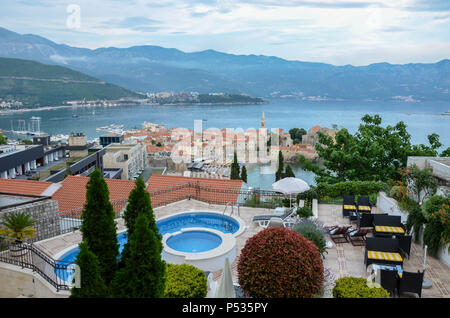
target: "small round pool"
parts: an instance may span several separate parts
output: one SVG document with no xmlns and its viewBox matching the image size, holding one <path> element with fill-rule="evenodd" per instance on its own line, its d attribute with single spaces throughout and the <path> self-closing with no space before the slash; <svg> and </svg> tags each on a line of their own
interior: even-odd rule
<svg viewBox="0 0 450 318">
<path fill-rule="evenodd" d="M 218 247 L 222 243 L 222 239 L 217 235 L 211 232 L 203 231 L 187 231 L 169 237 L 166 242 L 169 247 L 173 249 L 181 252 L 194 253 L 204 252 Z"/>
</svg>

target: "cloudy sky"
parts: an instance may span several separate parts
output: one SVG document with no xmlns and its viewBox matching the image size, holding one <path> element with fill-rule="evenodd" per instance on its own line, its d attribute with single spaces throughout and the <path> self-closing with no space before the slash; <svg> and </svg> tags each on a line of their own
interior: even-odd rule
<svg viewBox="0 0 450 318">
<path fill-rule="evenodd" d="M 136 45 L 156 45 L 178 49 L 189 52 L 211 49 L 234 54 L 259 54 L 277 56 L 292 60 L 323 62 L 338 65 L 365 65 L 378 62 L 405 63 L 418 62 L 431 63 L 450 57 L 450 0 L 67 0 L 0 0 L 0 26 L 22 34 L 29 33 L 37 34 L 56 42 L 81 47 L 95 48 L 112 46 L 125 47 Z"/>
</svg>

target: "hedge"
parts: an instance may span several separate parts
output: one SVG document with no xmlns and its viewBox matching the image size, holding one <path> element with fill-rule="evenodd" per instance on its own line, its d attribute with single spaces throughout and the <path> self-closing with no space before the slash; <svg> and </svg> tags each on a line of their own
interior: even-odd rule
<svg viewBox="0 0 450 318">
<path fill-rule="evenodd" d="M 367 286 L 367 279 L 358 277 L 343 277 L 337 280 L 332 292 L 334 298 L 390 298 L 390 295 L 388 291 L 381 287 L 377 288 L 375 287 L 371 288 Z"/>
<path fill-rule="evenodd" d="M 325 196 L 333 198 L 340 197 L 344 195 L 368 195 L 376 193 L 386 188 L 386 184 L 382 182 L 372 181 L 347 181 L 345 182 L 340 182 L 335 184 L 319 183 L 317 186 L 316 191 L 318 194 L 319 198 L 325 197 Z"/>
<path fill-rule="evenodd" d="M 172 264 L 167 264 L 167 268 L 165 292 L 165 298 L 204 298 L 207 294 L 207 279 L 203 271 L 191 265 L 185 264 L 178 265 Z"/>
</svg>

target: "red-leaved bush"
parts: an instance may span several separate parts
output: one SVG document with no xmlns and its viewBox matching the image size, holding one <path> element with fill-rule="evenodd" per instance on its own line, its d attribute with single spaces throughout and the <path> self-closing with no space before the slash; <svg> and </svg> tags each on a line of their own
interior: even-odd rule
<svg viewBox="0 0 450 318">
<path fill-rule="evenodd" d="M 251 297 L 284 298 L 296 298 L 311 297 L 320 292 L 324 279 L 324 272 L 322 260 L 317 247 L 303 236 L 292 230 L 282 227 L 270 227 L 249 238 L 241 252 L 238 263 L 238 278 L 240 286 L 246 295 Z"/>
</svg>

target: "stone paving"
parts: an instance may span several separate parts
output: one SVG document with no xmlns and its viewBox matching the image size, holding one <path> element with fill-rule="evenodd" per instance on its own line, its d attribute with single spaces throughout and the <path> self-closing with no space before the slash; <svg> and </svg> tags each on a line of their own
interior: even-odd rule
<svg viewBox="0 0 450 318">
<path fill-rule="evenodd" d="M 350 243 L 334 244 L 329 250 L 324 259 L 324 267 L 329 270 L 336 279 L 345 276 L 367 277 L 364 262 L 364 246 L 354 246 Z M 435 258 L 427 256 L 427 266 L 425 278 L 432 282 L 432 288 L 422 290 L 422 297 L 450 297 L 450 268 Z M 212 205 L 194 200 L 184 200 L 154 209 L 156 219 L 176 213 L 193 210 L 198 211 L 202 210 L 215 211 L 221 213 L 225 210 L 223 205 Z M 263 229 L 251 221 L 254 215 L 272 214 L 273 210 L 268 209 L 240 207 L 240 216 L 246 225 L 245 231 L 237 237 L 237 256 L 244 246 L 247 239 Z M 78 231 L 35 243 L 48 254 L 53 256 L 81 241 L 81 233 Z M 342 217 L 342 207 L 339 205 L 319 204 L 318 219 L 326 225 L 352 225 L 347 218 Z M 413 243 L 410 258 L 404 261 L 404 270 L 415 272 L 422 269 L 423 259 L 423 250 L 421 246 Z M 237 282 L 237 259 L 231 264 L 234 281 Z M 331 297 L 332 282 L 331 281 L 323 297 Z M 126 229 L 122 219 L 118 219 L 118 230 Z M 221 271 L 212 274 L 215 281 L 219 280 L 221 276 Z M 376 207 L 371 212 L 377 213 Z M 237 215 L 236 208 L 233 215 Z M 226 213 L 230 213 L 229 207 Z"/>
</svg>

